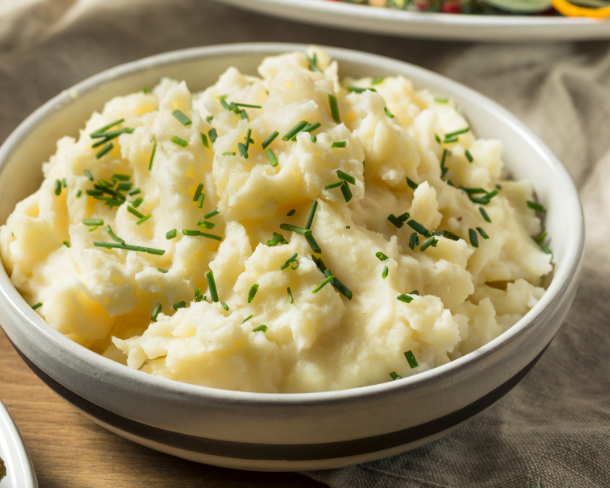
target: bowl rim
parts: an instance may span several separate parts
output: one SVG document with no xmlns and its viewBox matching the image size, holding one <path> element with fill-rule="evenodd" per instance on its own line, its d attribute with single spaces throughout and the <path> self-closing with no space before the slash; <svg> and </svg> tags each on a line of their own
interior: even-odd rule
<svg viewBox="0 0 610 488">
<path fill-rule="evenodd" d="M 447 94 L 463 96 L 495 117 L 503 119 L 527 143 L 539 153 L 561 185 L 562 198 L 570 200 L 574 210 L 565 224 L 576 231 L 564 234 L 567 244 L 561 269 L 555 273 L 549 286 L 539 302 L 518 322 L 501 335 L 474 351 L 444 365 L 396 381 L 343 390 L 303 393 L 263 393 L 226 390 L 179 382 L 138 371 L 97 354 L 74 342 L 55 329 L 32 310 L 9 279 L 4 266 L 0 266 L 0 293 L 13 308 L 22 323 L 37 330 L 38 334 L 62 349 L 63 354 L 68 354 L 96 369 L 95 376 L 99 378 L 105 373 L 120 378 L 125 382 L 134 382 L 158 391 L 162 389 L 165 393 L 195 400 L 249 403 L 257 405 L 317 405 L 328 404 L 418 388 L 423 384 L 441 380 L 472 367 L 535 326 L 547 310 L 555 307 L 574 277 L 582 261 L 584 244 L 584 218 L 579 196 L 567 171 L 551 151 L 524 123 L 502 106 L 481 94 L 446 77 L 412 64 L 386 57 L 354 50 L 325 46 L 321 46 L 332 58 L 342 62 L 347 62 L 390 70 L 394 67 L 405 69 L 422 79 L 433 80 L 440 84 Z M 295 43 L 234 43 L 191 48 L 162 53 L 123 64 L 98 73 L 61 92 L 32 113 L 13 131 L 0 148 L 0 173 L 15 151 L 33 128 L 43 122 L 45 118 L 69 104 L 78 102 L 79 95 L 94 91 L 106 83 L 152 68 L 231 55 L 269 56 L 292 51 L 303 51 L 309 46 Z"/>
</svg>

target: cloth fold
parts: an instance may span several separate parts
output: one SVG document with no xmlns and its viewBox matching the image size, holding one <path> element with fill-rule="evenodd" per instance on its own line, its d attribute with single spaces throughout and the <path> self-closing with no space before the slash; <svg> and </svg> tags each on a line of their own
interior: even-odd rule
<svg viewBox="0 0 610 488">
<path fill-rule="evenodd" d="M 606 135 L 610 112 L 610 43 L 477 44 L 393 38 L 294 23 L 228 7 L 218 3 L 194 0 L 27 0 L 0 0 L 0 139 L 4 139 L 22 119 L 51 97 L 92 74 L 119 64 L 161 52 L 196 46 L 247 41 L 312 43 L 363 50 L 407 61 L 444 74 L 494 99 L 526 122 L 551 148 L 566 165 L 580 191 L 585 211 L 587 229 L 586 256 L 579 292 L 565 324 L 536 367 L 504 399 L 455 433 L 411 452 L 372 463 L 341 469 L 305 473 L 310 477 L 334 487 L 400 488 L 413 487 L 524 487 L 540 478 L 546 488 L 582 486 L 603 488 L 610 485 L 610 269 L 610 139 Z"/>
</svg>

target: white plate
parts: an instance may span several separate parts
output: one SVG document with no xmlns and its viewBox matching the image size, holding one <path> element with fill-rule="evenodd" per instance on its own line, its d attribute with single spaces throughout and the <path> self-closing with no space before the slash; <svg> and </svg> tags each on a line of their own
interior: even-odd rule
<svg viewBox="0 0 610 488">
<path fill-rule="evenodd" d="M 601 21 L 592 19 L 544 16 L 490 15 L 476 15 L 412 12 L 356 5 L 325 0 L 219 0 L 228 4 L 271 15 L 305 22 L 361 31 L 410 37 L 419 37 L 443 39 L 490 41 L 511 41 L 516 42 L 531 41 L 610 39 L 610 21 Z"/>
<path fill-rule="evenodd" d="M 0 400 L 0 457 L 4 461 L 8 475 L 0 481 L 0 488 L 37 488 L 38 485 L 33 467 L 24 443 L 18 430 L 3 403 Z"/>
</svg>

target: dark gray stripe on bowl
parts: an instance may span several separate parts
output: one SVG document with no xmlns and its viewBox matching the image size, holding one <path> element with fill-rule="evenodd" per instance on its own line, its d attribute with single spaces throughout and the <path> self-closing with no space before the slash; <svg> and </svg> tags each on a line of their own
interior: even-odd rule
<svg viewBox="0 0 610 488">
<path fill-rule="evenodd" d="M 421 440 L 449 429 L 469 419 L 489 407 L 512 389 L 534 366 L 548 346 L 530 363 L 510 379 L 478 400 L 461 409 L 429 422 L 394 432 L 365 438 L 321 444 L 290 444 L 286 445 L 245 443 L 203 438 L 165 430 L 151 426 L 120 416 L 93 403 L 66 388 L 40 369 L 13 344 L 14 348 L 33 372 L 54 391 L 77 408 L 115 428 L 141 438 L 165 445 L 189 451 L 222 457 L 255 460 L 275 460 L 298 461 L 331 459 L 354 456 L 389 449 Z"/>
</svg>

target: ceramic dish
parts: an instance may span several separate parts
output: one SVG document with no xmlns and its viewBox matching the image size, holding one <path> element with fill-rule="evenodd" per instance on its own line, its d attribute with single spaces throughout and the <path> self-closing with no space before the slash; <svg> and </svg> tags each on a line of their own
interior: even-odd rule
<svg viewBox="0 0 610 488">
<path fill-rule="evenodd" d="M 420 446 L 456 429 L 502 397 L 533 367 L 559 328 L 574 297 L 581 260 L 584 232 L 581 208 L 577 193 L 565 169 L 547 148 L 514 116 L 483 96 L 448 79 L 406 63 L 359 52 L 328 48 L 328 53 L 340 62 L 342 76 L 378 76 L 403 74 L 420 87 L 429 87 L 438 97 L 450 97 L 458 103 L 478 135 L 505 141 L 505 161 L 513 176 L 533 181 L 539 201 L 547 208 L 546 227 L 554 251 L 555 273 L 546 293 L 522 321 L 485 346 L 453 362 L 400 381 L 343 391 L 300 394 L 263 394 L 218 390 L 175 382 L 127 368 L 77 345 L 44 322 L 23 300 L 0 265 L 0 323 L 28 366 L 61 396 L 99 424 L 138 443 L 191 460 L 234 468 L 264 470 L 326 469 L 385 457 Z M 55 140 L 66 134 L 75 135 L 93 110 L 100 110 L 106 100 L 155 84 L 163 75 L 185 80 L 194 92 L 212 84 L 229 65 L 251 74 L 264 57 L 298 49 L 304 50 L 306 46 L 285 44 L 234 44 L 173 52 L 130 63 L 96 75 L 49 101 L 22 123 L 0 148 L 0 222 L 4 222 L 16 203 L 36 190 L 42 178 L 41 165 L 55 150 Z"/>
<path fill-rule="evenodd" d="M 554 16 L 490 15 L 476 15 L 415 12 L 378 8 L 321 0 L 219 0 L 228 4 L 266 14 L 302 22 L 388 35 L 471 41 L 488 41 L 517 42 L 536 41 L 605 39 L 610 38 L 610 22 L 582 18 Z"/>
<path fill-rule="evenodd" d="M 4 404 L 0 400 L 0 458 L 4 461 L 6 468 L 7 476 L 0 481 L 1 488 L 37 488 L 38 486 L 34 470 L 25 445 L 17 428 Z"/>
</svg>

